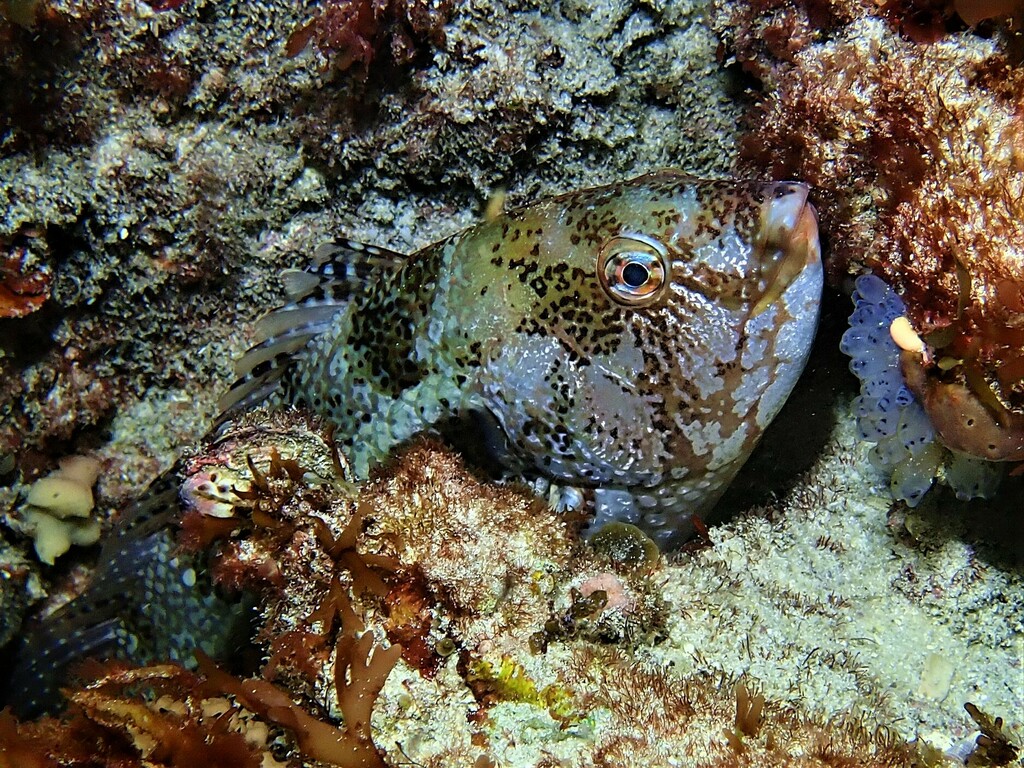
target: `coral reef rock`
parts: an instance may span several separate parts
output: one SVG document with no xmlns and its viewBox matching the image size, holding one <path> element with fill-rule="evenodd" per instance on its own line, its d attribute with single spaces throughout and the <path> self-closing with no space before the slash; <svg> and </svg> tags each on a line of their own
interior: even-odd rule
<svg viewBox="0 0 1024 768">
<path fill-rule="evenodd" d="M 580 540 L 571 524 L 524 488 L 480 482 L 451 451 L 431 441 L 416 442 L 361 488 L 351 486 L 322 426 L 295 411 L 275 414 L 259 410 L 228 426 L 224 435 L 189 460 L 185 496 L 191 503 L 180 534 L 185 548 L 209 548 L 214 580 L 258 593 L 254 665 L 233 675 L 202 658 L 197 673 L 166 665 L 136 669 L 118 664 L 83 669 L 86 687 L 68 689 L 75 706 L 63 718 L 20 724 L 9 717 L 0 720 L 0 757 L 32 754 L 41 766 L 64 765 L 102 727 L 94 765 L 113 765 L 115 745 L 123 765 L 172 765 L 177 750 L 236 750 L 248 760 L 292 760 L 305 765 L 558 765 L 592 767 L 629 764 L 867 766 L 953 765 L 941 753 L 963 743 L 979 754 L 1014 754 L 1019 723 L 1004 723 L 996 713 L 1018 711 L 1020 690 L 993 684 L 1018 664 L 1013 637 L 1019 630 L 1015 607 L 991 596 L 1021 591 L 1020 577 L 986 564 L 993 552 L 976 550 L 950 534 L 946 518 L 923 507 L 905 520 L 885 520 L 883 500 L 850 493 L 859 484 L 854 433 L 841 430 L 832 449 L 783 501 L 786 513 L 773 523 L 770 509 L 711 531 L 711 545 L 665 557 L 617 558 Z M 978 683 L 986 690 L 984 711 L 962 707 L 978 695 Z M 158 698 L 139 699 L 136 683 L 154 688 Z M 234 506 L 224 507 L 225 483 L 234 490 Z M 972 717 L 983 732 L 975 744 Z"/>
</svg>

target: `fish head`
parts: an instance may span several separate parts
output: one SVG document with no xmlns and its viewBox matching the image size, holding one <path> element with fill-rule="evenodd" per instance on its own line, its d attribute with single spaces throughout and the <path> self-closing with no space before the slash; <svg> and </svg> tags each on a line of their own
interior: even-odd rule
<svg viewBox="0 0 1024 768">
<path fill-rule="evenodd" d="M 694 180 L 671 196 L 669 210 L 654 191 L 616 209 L 616 230 L 589 242 L 596 247 L 596 254 L 578 254 L 585 259 L 596 259 L 595 273 L 608 301 L 635 310 L 678 302 L 692 304 L 692 293 L 731 309 L 749 310 L 756 316 L 779 298 L 805 268 L 821 264 L 816 213 L 808 201 L 809 187 L 800 183 L 728 182 Z"/>
<path fill-rule="evenodd" d="M 611 514 L 651 530 L 675 528 L 679 517 L 706 513 L 756 444 L 762 432 L 781 407 L 803 368 L 816 328 L 822 276 L 816 217 L 804 183 L 700 180 L 676 171 L 663 171 L 623 183 L 567 195 L 511 215 L 494 252 L 504 251 L 508 327 L 483 361 L 481 376 L 483 398 L 518 454 L 529 457 L 537 470 L 557 481 L 615 491 L 633 500 L 632 508 Z"/>
</svg>

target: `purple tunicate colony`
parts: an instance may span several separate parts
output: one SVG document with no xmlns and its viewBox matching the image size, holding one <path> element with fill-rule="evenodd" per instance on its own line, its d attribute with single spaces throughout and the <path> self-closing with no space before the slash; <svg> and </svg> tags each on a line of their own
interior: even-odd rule
<svg viewBox="0 0 1024 768">
<path fill-rule="evenodd" d="M 900 351 L 890 334 L 890 324 L 905 313 L 905 305 L 896 292 L 878 277 L 870 274 L 857 278 L 853 298 L 855 307 L 840 345 L 841 351 L 851 357 L 850 368 L 861 382 L 861 393 L 853 403 L 859 438 L 875 444 L 868 454 L 871 464 L 890 477 L 890 488 L 894 497 L 913 507 L 920 502 L 941 470 L 946 481 L 962 499 L 992 495 L 1002 475 L 998 467 L 981 460 L 947 451 L 939 443 L 925 411 L 904 383 L 900 367 Z"/>
</svg>

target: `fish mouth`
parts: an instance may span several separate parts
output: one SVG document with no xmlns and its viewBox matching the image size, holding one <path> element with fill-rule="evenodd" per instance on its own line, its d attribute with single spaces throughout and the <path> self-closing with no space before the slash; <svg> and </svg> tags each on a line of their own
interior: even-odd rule
<svg viewBox="0 0 1024 768">
<path fill-rule="evenodd" d="M 785 181 L 767 184 L 765 190 L 766 202 L 762 210 L 762 248 L 760 289 L 762 294 L 753 308 L 753 314 L 757 315 L 780 298 L 786 289 L 806 267 L 821 261 L 817 213 L 808 200 L 810 189 L 806 183 Z"/>
</svg>

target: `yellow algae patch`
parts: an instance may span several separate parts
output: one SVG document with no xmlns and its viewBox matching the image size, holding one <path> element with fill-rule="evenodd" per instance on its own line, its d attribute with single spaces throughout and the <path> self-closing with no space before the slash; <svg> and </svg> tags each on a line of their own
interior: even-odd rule
<svg viewBox="0 0 1024 768">
<path fill-rule="evenodd" d="M 61 460 L 59 469 L 33 483 L 26 498 L 27 504 L 20 515 L 24 531 L 33 537 L 35 550 L 40 560 L 51 565 L 73 545 L 87 545 L 95 543 L 99 539 L 101 528 L 99 521 L 89 517 L 94 505 L 92 487 L 98 477 L 101 466 L 98 460 L 82 456 L 73 456 Z"/>
</svg>

